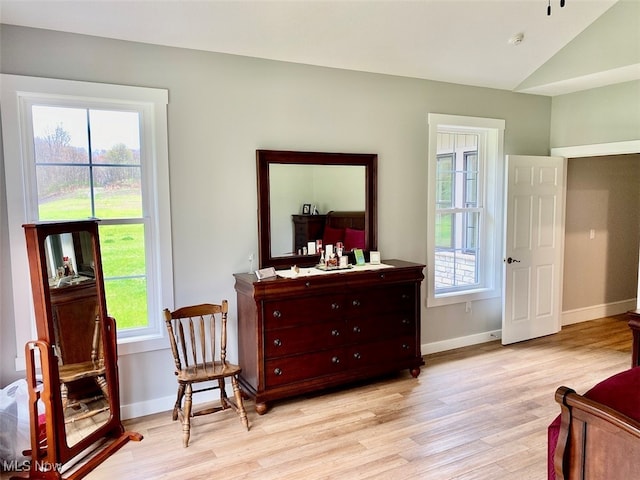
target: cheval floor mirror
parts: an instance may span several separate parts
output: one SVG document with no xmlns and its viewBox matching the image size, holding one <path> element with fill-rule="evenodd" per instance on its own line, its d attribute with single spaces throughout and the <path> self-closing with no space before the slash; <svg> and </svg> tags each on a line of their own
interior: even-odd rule
<svg viewBox="0 0 640 480">
<path fill-rule="evenodd" d="M 141 441 L 142 435 L 124 430 L 120 416 L 115 320 L 107 315 L 97 220 L 67 222 L 43 222 L 24 225 L 29 263 L 37 333 L 37 340 L 28 342 L 25 348 L 29 394 L 31 457 L 29 471 L 11 478 L 80 480 L 130 440 Z M 40 370 L 42 381 L 37 377 Z"/>
</svg>

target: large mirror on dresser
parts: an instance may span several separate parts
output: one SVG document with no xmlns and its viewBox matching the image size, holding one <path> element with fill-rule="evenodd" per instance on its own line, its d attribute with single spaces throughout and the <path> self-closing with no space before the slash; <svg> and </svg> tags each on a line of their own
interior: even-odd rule
<svg viewBox="0 0 640 480">
<path fill-rule="evenodd" d="M 83 477 L 129 440 L 141 440 L 139 433 L 125 432 L 121 423 L 120 412 L 115 321 L 107 313 L 97 220 L 33 223 L 24 225 L 32 288 L 37 339 L 26 344 L 27 376 L 31 430 L 31 460 L 28 474 L 17 478 L 79 479 Z"/>
<path fill-rule="evenodd" d="M 287 268 L 293 265 L 308 266 L 318 263 L 319 255 L 306 249 L 308 242 L 326 238 L 330 231 L 337 235 L 338 230 L 344 237 L 336 237 L 343 241 L 345 235 L 352 239 L 352 245 L 366 251 L 377 250 L 377 154 L 305 152 L 270 150 L 257 150 L 259 267 Z"/>
</svg>

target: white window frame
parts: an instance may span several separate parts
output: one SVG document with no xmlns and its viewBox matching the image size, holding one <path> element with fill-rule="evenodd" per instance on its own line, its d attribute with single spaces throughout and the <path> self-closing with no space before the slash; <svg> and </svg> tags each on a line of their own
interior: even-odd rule
<svg viewBox="0 0 640 480">
<path fill-rule="evenodd" d="M 479 133 L 482 138 L 479 147 L 479 154 L 483 156 L 484 168 L 483 184 L 480 188 L 485 211 L 481 235 L 479 241 L 482 247 L 483 256 L 478 260 L 481 272 L 480 285 L 472 288 L 436 294 L 435 287 L 435 268 L 427 268 L 427 307 L 435 307 L 492 298 L 501 296 L 501 286 L 502 266 L 501 257 L 503 237 L 502 231 L 503 219 L 504 136 L 505 120 L 498 119 L 429 113 L 428 118 L 429 141 L 427 195 L 428 200 L 427 213 L 428 220 L 427 249 L 427 264 L 433 266 L 435 262 L 436 182 L 437 150 L 437 135 L 439 129 L 458 131 L 462 133 Z"/>
<path fill-rule="evenodd" d="M 9 237 L 17 353 L 16 371 L 25 370 L 24 344 L 36 337 L 33 303 L 24 233 L 21 225 L 37 220 L 37 196 L 30 106 L 39 100 L 70 105 L 79 103 L 88 106 L 104 105 L 113 108 L 135 109 L 141 113 L 141 144 L 147 148 L 141 154 L 143 189 L 143 210 L 145 218 L 145 235 L 151 239 L 146 254 L 148 297 L 148 327 L 136 330 L 134 336 L 118 333 L 119 355 L 166 348 L 165 328 L 162 322 L 162 307 L 173 304 L 173 284 L 169 190 L 167 118 L 168 91 L 164 89 L 148 88 L 1 74 L 0 96 L 2 107 L 2 125 Z"/>
</svg>

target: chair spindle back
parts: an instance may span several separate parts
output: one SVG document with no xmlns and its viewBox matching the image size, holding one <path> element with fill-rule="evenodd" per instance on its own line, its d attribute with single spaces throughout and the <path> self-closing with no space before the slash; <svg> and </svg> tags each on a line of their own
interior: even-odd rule
<svg viewBox="0 0 640 480">
<path fill-rule="evenodd" d="M 171 348 L 174 356 L 176 371 L 193 368 L 194 370 L 205 369 L 206 365 L 221 364 L 226 364 L 226 327 L 228 311 L 228 302 L 224 299 L 221 304 L 202 304 L 178 309 L 172 312 L 165 310 L 165 319 L 170 338 Z"/>
</svg>

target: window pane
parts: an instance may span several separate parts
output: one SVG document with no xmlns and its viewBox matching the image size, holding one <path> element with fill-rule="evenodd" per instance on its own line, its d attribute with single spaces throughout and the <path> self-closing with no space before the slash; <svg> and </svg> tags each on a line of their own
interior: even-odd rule
<svg viewBox="0 0 640 480">
<path fill-rule="evenodd" d="M 139 218 L 143 216 L 142 207 L 141 172 L 140 167 L 122 167 L 104 166 L 104 167 L 93 167 L 95 199 L 95 216 L 102 219 L 117 218 Z"/>
<path fill-rule="evenodd" d="M 139 112 L 133 112 L 106 110 L 93 110 L 89 111 L 91 130 L 92 162 L 97 163 L 122 164 L 140 164 L 140 147 Z"/>
<path fill-rule="evenodd" d="M 147 282 L 146 278 L 144 225 L 140 224 L 130 225 L 103 225 L 99 226 L 102 261 L 105 280 L 105 290 L 108 313 L 115 318 L 119 329 L 147 326 Z"/>
<path fill-rule="evenodd" d="M 436 248 L 453 248 L 453 214 L 444 214 L 440 213 L 436 215 Z"/>
<path fill-rule="evenodd" d="M 148 326 L 147 304 L 147 285 L 146 278 L 128 278 L 124 279 L 117 279 L 105 280 L 105 292 L 107 304 L 108 315 L 115 319 L 118 330 L 133 328 L 140 328 Z"/>
<path fill-rule="evenodd" d="M 88 163 L 88 134 L 86 110 L 82 108 L 70 108 L 46 106 L 32 106 L 32 121 L 34 140 L 35 157 L 36 163 Z"/>
<path fill-rule="evenodd" d="M 438 155 L 436 175 L 436 196 L 437 208 L 448 208 L 453 206 L 454 188 L 454 164 L 453 166 L 454 157 L 452 154 Z"/>
<path fill-rule="evenodd" d="M 144 225 L 140 224 L 134 224 L 130 225 L 100 225 L 100 236 L 101 250 L 104 274 L 105 278 L 138 275 L 145 275 Z"/>
<path fill-rule="evenodd" d="M 92 216 L 92 209 L 90 192 L 89 169 L 85 167 L 78 167 L 47 165 L 36 165 L 36 177 L 38 196 L 38 219 L 43 220 L 68 220 L 85 219 Z"/>
<path fill-rule="evenodd" d="M 465 200 L 464 198 L 465 207 L 472 207 L 478 205 L 478 170 L 477 153 L 465 153 L 464 179 L 465 179 L 464 190 Z"/>
<path fill-rule="evenodd" d="M 454 214 L 438 215 L 436 220 L 437 224 L 442 226 L 441 230 L 445 232 L 449 223 L 451 231 L 450 243 L 437 243 L 435 255 L 435 283 L 436 289 L 441 291 L 459 288 L 476 286 L 480 283 L 478 263 L 479 253 L 478 247 L 479 239 L 480 211 L 472 212 L 458 212 Z"/>
</svg>

